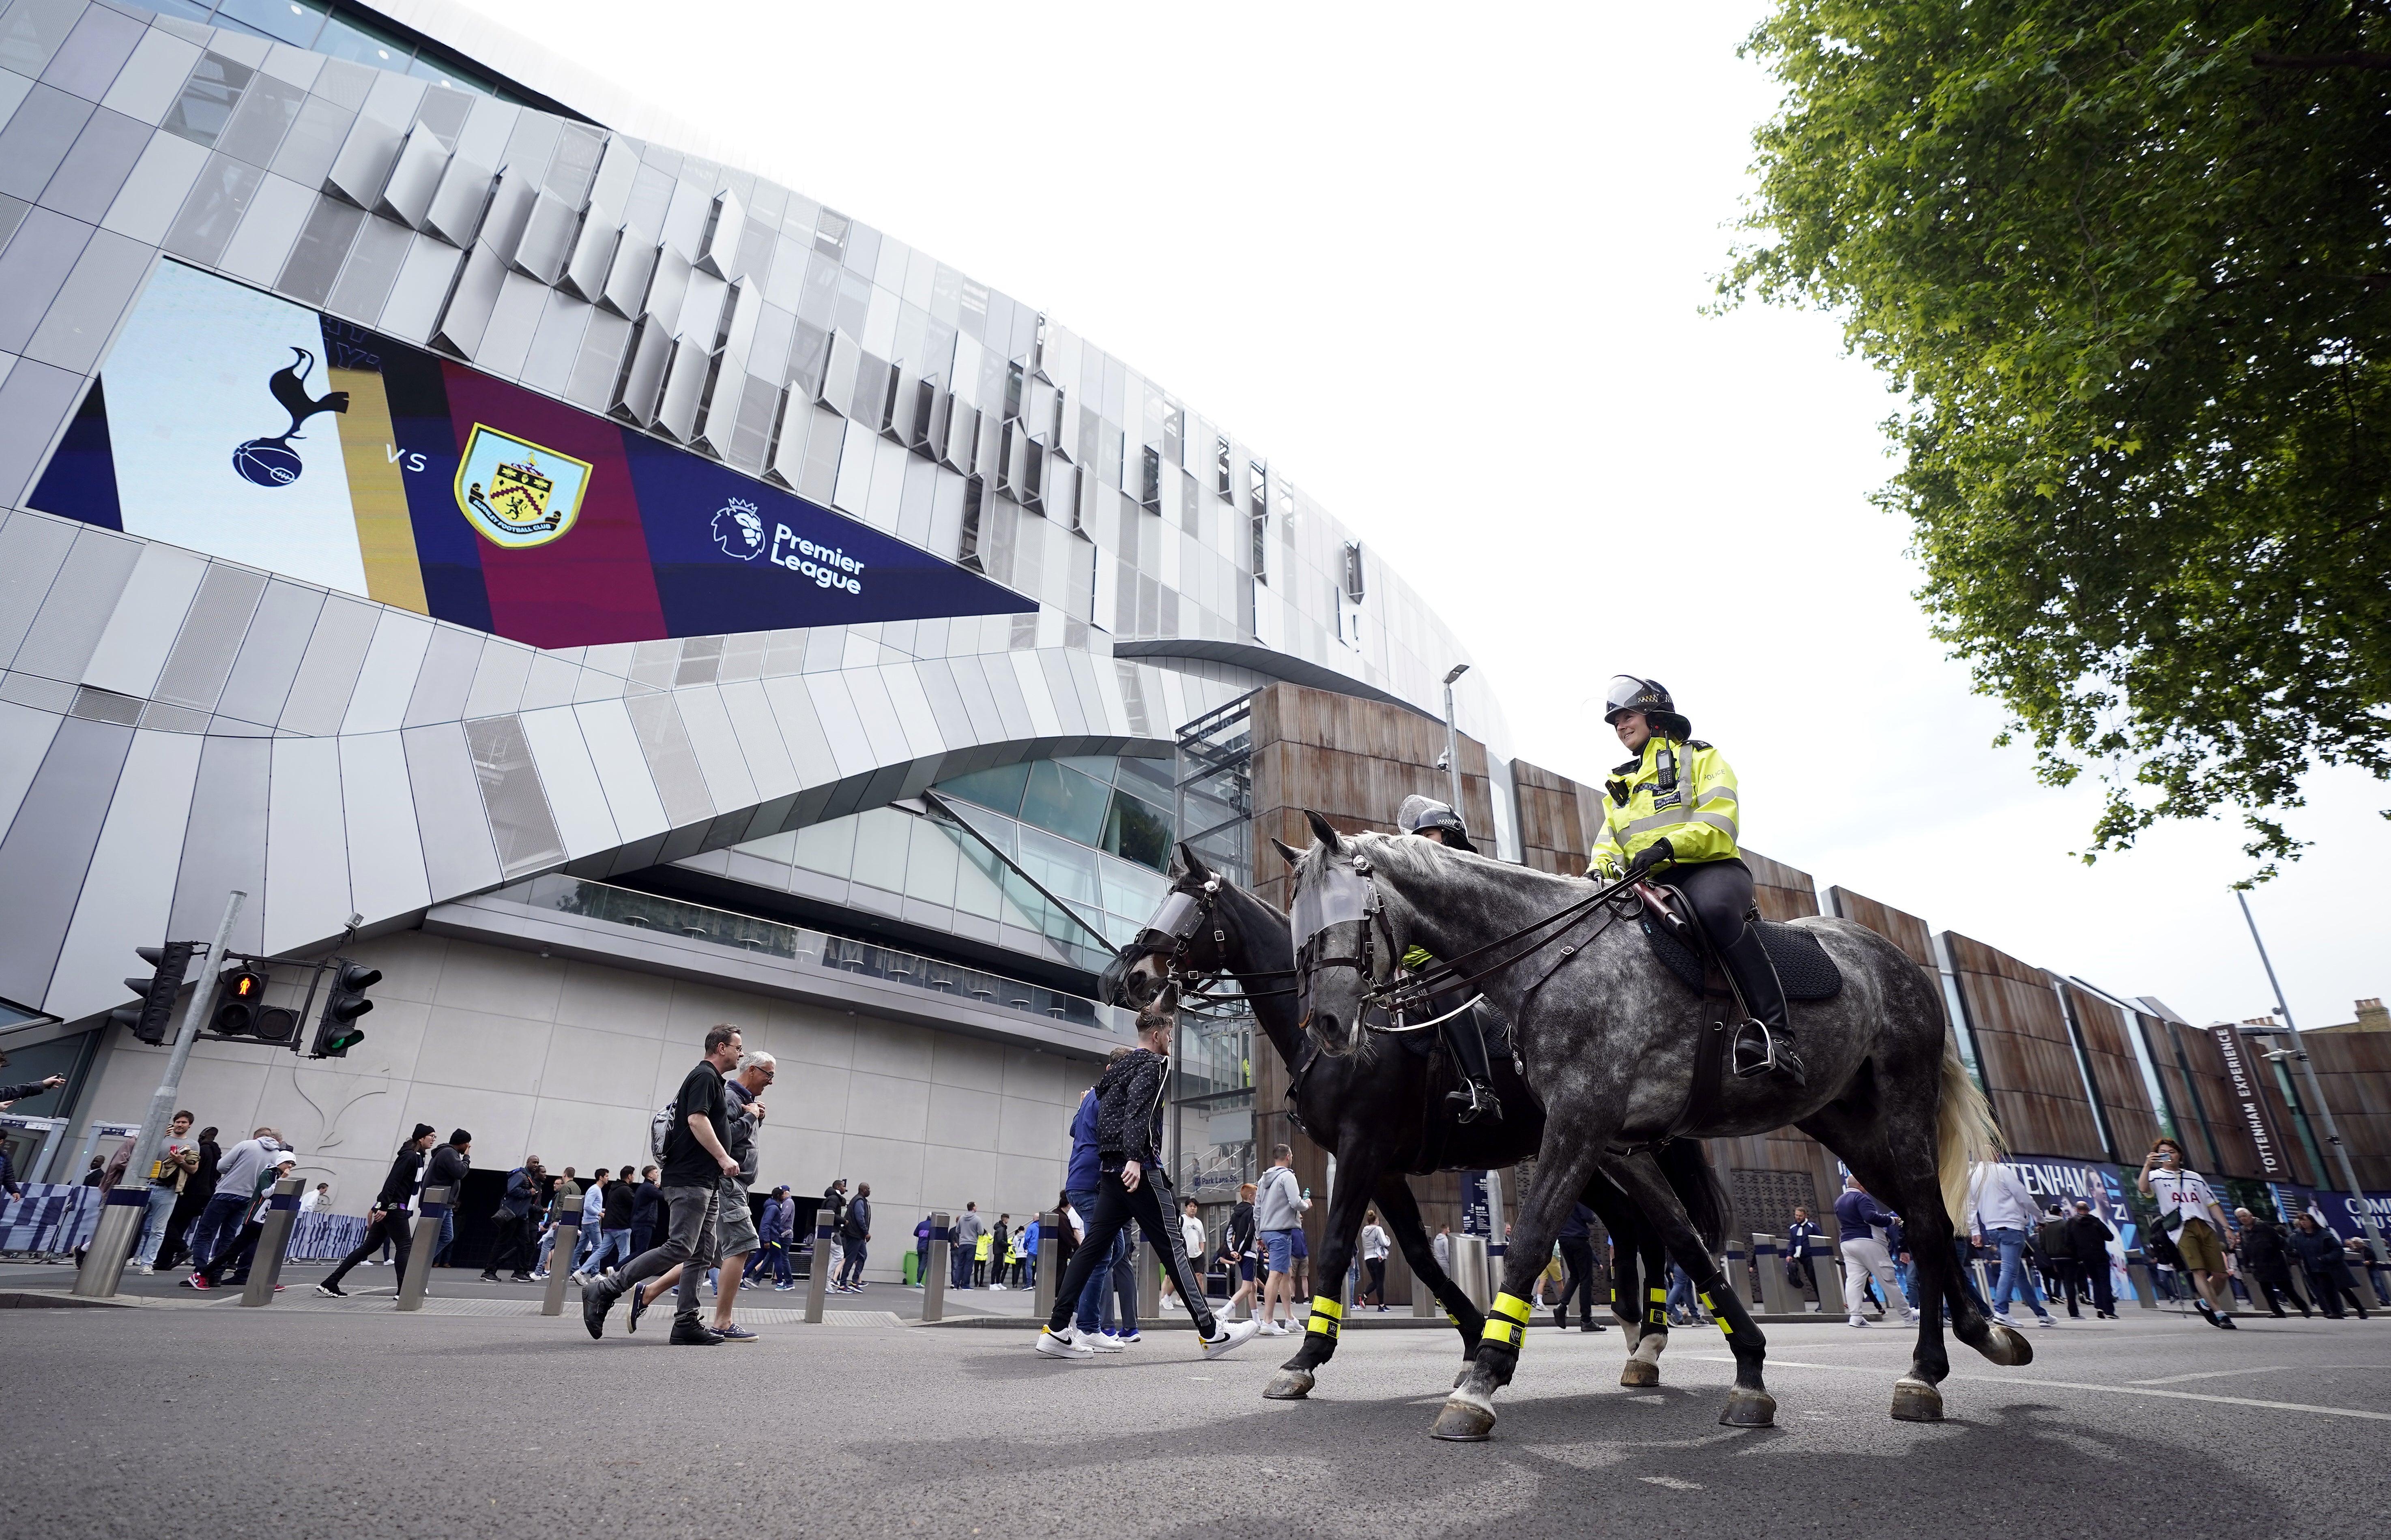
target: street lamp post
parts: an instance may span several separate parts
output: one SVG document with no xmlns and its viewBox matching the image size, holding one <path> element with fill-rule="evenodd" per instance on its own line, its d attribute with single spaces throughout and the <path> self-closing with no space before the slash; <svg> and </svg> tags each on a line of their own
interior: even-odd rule
<svg viewBox="0 0 2391 1540">
<path fill-rule="evenodd" d="M 2357 1205 L 2376 1264 L 2386 1260 L 2384 1240 L 2346 1146 L 2342 1140 L 2307 1051 L 2298 1046 L 2299 1034 L 2246 899 L 2246 892 L 2237 888 L 2236 895 L 2279 1005 L 2275 1009 L 2294 1039 L 2294 1046 L 2290 1051 L 2301 1067 L 2304 1079 L 2329 1147 L 2333 1150 L 2344 1180 Z M 2271 1035 L 2263 1029 L 2250 1035 Z"/>
<path fill-rule="evenodd" d="M 1459 761 L 1454 685 L 1472 666 L 1465 662 L 1453 667 L 1444 677 L 1444 718 L 1447 737 L 1446 762 L 1450 785 L 1450 803 L 1455 815 L 1466 819 L 1462 795 L 1462 775 Z"/>
</svg>

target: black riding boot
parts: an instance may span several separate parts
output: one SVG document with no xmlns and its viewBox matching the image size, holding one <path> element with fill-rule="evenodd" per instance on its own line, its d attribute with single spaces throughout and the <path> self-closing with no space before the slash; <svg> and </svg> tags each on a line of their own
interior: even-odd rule
<svg viewBox="0 0 2391 1540">
<path fill-rule="evenodd" d="M 1466 1123 L 1489 1113 L 1497 1121 L 1502 1121 L 1502 1109 L 1492 1088 L 1490 1061 L 1478 1009 L 1474 1007 L 1462 1011 L 1442 1024 L 1445 1039 L 1464 1077 L 1464 1086 L 1447 1095 L 1447 1103 L 1454 1108 L 1458 1122 Z"/>
<path fill-rule="evenodd" d="M 1798 1087 L 1807 1084 L 1789 1024 L 1785 995 L 1756 929 L 1747 923 L 1735 945 L 1717 948 L 1723 965 L 1729 971 L 1752 1018 L 1738 1028 L 1732 1048 L 1732 1069 L 1737 1077 L 1749 1077 L 1774 1071 Z"/>
</svg>

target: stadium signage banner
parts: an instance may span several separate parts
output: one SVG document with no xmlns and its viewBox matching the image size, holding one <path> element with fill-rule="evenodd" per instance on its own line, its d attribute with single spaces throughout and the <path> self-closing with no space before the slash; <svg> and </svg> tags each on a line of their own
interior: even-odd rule
<svg viewBox="0 0 2391 1540">
<path fill-rule="evenodd" d="M 170 261 L 162 263 L 30 501 L 44 511 L 160 540 L 544 648 L 915 619 L 1034 612 L 1036 602 L 886 533 L 695 454 L 412 346 Z"/>
</svg>

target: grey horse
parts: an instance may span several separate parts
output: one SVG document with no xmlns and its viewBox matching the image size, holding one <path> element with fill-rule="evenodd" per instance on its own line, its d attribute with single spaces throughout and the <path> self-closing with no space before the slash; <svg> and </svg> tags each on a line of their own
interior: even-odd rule
<svg viewBox="0 0 2391 1540">
<path fill-rule="evenodd" d="M 1953 1334 L 1994 1363 L 2017 1367 L 2033 1358 L 2023 1334 L 1988 1319 L 1961 1283 L 1952 1242 L 1972 1162 L 1994 1155 L 1997 1136 L 1983 1097 L 1958 1059 L 1938 991 L 1893 943 L 1855 923 L 1819 917 L 1795 922 L 1816 937 L 1844 976 L 1835 997 L 1791 1007 L 1808 1063 L 1808 1086 L 1724 1076 L 1697 1125 L 1680 1126 L 1697 1084 L 1697 1045 L 1714 1052 L 1725 1010 L 1681 985 L 1610 905 L 1587 905 L 1595 886 L 1409 839 L 1338 834 L 1324 816 L 1310 815 L 1317 843 L 1302 853 L 1295 877 L 1299 973 L 1311 1027 L 1325 1043 L 1354 1043 L 1370 996 L 1395 984 L 1394 960 L 1414 944 L 1456 963 L 1508 1018 L 1546 1117 L 1534 1178 L 1523 1200 L 1486 1341 L 1435 1421 L 1435 1437 L 1482 1441 L 1494 1425 L 1493 1392 L 1511 1379 L 1524 1338 L 1516 1322 L 1569 1208 L 1607 1152 L 1674 1133 L 1696 1137 L 1747 1136 L 1790 1123 L 1818 1139 L 1905 1219 L 1923 1303 L 1911 1367 L 1895 1384 L 1892 1416 L 1904 1420 L 1939 1420 L 1948 1364 L 1938 1300 L 1949 1307 Z M 1629 1194 L 1657 1224 L 1719 1322 L 1737 1362 L 1736 1381 L 1720 1420 L 1731 1426 L 1768 1426 L 1776 1405 L 1764 1385 L 1765 1339 L 1663 1186 L 1642 1181 Z M 1578 918 L 1542 931 L 1534 928 L 1574 907 Z"/>
</svg>

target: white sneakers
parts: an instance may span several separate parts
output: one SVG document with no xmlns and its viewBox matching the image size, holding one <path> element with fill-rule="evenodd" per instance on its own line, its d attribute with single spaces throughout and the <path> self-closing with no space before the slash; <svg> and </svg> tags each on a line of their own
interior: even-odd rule
<svg viewBox="0 0 2391 1540">
<path fill-rule="evenodd" d="M 1259 1334 L 1264 1334 L 1282 1337 L 1288 1334 L 1288 1327 L 1285 1324 L 1273 1321 L 1260 1326 Z"/>
<path fill-rule="evenodd" d="M 1093 1349 L 1077 1341 L 1069 1328 L 1060 1333 L 1042 1328 L 1036 1342 L 1036 1351 L 1042 1355 L 1062 1358 L 1085 1358 L 1093 1356 Z"/>
<path fill-rule="evenodd" d="M 991 1291 L 1004 1291 L 1008 1286 L 999 1283 L 990 1285 Z"/>
<path fill-rule="evenodd" d="M 1848 1318 L 1848 1326 L 1855 1328 L 1870 1328 L 1874 1324 L 1862 1315 L 1857 1313 L 1852 1313 Z"/>
<path fill-rule="evenodd" d="M 1110 1332 L 1080 1332 L 1067 1326 L 1060 1333 L 1042 1327 L 1035 1346 L 1041 1355 L 1065 1358 L 1087 1358 L 1102 1354 L 1118 1354 L 1125 1351 L 1126 1344 Z"/>
<path fill-rule="evenodd" d="M 1200 1339 L 1202 1354 L 1206 1359 L 1215 1359 L 1223 1356 L 1254 1338 L 1260 1332 L 1257 1324 L 1249 1320 L 1234 1323 L 1215 1322 L 1219 1332 L 1215 1337 Z"/>
</svg>

